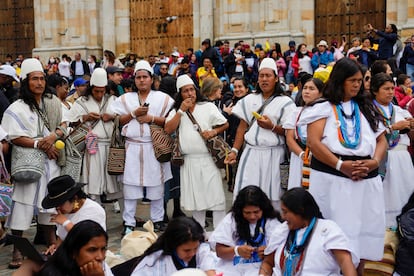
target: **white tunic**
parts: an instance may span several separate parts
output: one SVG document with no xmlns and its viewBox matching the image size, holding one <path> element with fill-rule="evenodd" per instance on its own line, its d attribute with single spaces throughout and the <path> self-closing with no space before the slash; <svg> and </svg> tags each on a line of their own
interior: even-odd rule
<svg viewBox="0 0 414 276">
<path fill-rule="evenodd" d="M 318 219 L 312 234 L 310 241 L 307 246 L 300 275 L 313 276 L 329 275 L 332 276 L 340 276 L 340 268 L 331 250 L 345 250 L 353 254 L 348 240 L 346 236 L 336 223 L 332 221 L 323 219 Z M 273 268 L 273 275 L 278 276 L 283 275 L 280 265 L 280 258 L 284 248 L 289 233 L 289 229 L 286 222 L 275 227 L 268 246 L 265 250 L 265 256 L 275 252 L 274 260 L 276 265 Z M 307 228 L 301 228 L 298 233 L 297 240 L 301 240 L 306 229 Z"/>
<path fill-rule="evenodd" d="M 280 172 L 279 168 L 284 158 L 284 151 L 285 140 L 284 136 L 277 135 L 270 130 L 259 127 L 256 119 L 244 137 L 246 145 L 241 156 L 235 180 L 234 195 L 234 200 L 237 195 L 238 191 L 249 185 L 259 186 L 273 202 L 279 200 L 282 192 L 280 185 Z M 297 108 L 289 96 L 278 96 L 269 103 L 263 111 L 263 115 L 267 115 L 271 119 L 274 124 L 281 125 L 286 123 L 289 114 Z M 238 101 L 232 112 L 241 119 L 250 124 L 253 116 L 252 112 L 257 110 L 263 105 L 264 101 L 262 94 L 250 94 Z"/>
<path fill-rule="evenodd" d="M 139 198 L 139 192 L 133 187 L 153 187 L 163 185 L 168 179 L 172 178 L 171 170 L 169 162 L 162 163 L 158 162 L 155 156 L 152 143 L 149 124 L 145 123 L 141 124 L 136 120 L 132 119 L 129 123 L 125 124 L 122 128 L 122 135 L 126 137 L 126 150 L 125 167 L 123 179 L 123 183 L 129 186 L 126 194 L 124 186 L 124 199 L 135 199 Z M 159 91 L 150 91 L 145 103 L 149 103 L 148 114 L 158 116 L 166 116 L 173 104 L 173 99 L 166 94 Z M 128 114 L 140 106 L 138 94 L 134 92 L 130 93 L 126 93 L 116 99 L 110 106 L 112 112 L 121 115 Z M 167 104 L 163 114 L 162 113 L 165 101 Z"/>
<path fill-rule="evenodd" d="M 397 227 L 396 216 L 400 214 L 403 206 L 406 204 L 410 196 L 414 190 L 414 169 L 409 152 L 408 152 L 407 148 L 410 144 L 410 140 L 407 134 L 401 134 L 399 142 L 394 148 L 388 150 L 386 166 L 386 173 L 383 182 L 385 203 L 386 219 L 386 227 Z M 396 122 L 412 117 L 408 111 L 403 109 L 398 106 L 394 105 L 395 121 Z M 390 116 L 388 107 L 383 106 L 383 110 L 387 113 L 386 117 Z"/>
<path fill-rule="evenodd" d="M 163 255 L 161 250 L 150 255 L 145 257 L 135 268 L 131 275 L 132 276 L 167 276 L 177 271 L 177 270 L 170 255 Z M 215 259 L 213 254 L 210 250 L 209 245 L 205 243 L 201 243 L 196 254 L 196 268 L 206 271 L 215 269 Z"/>
<path fill-rule="evenodd" d="M 31 110 L 28 105 L 23 102 L 23 100 L 19 99 L 10 105 L 4 114 L 2 121 L 2 126 L 5 132 L 8 133 L 8 141 L 21 137 L 36 138 L 40 132 L 42 137 L 48 136 L 50 133 L 46 127 L 43 127 L 43 121 L 38 117 L 37 113 Z M 46 157 L 45 162 L 45 168 L 39 181 L 27 184 L 21 184 L 17 182 L 14 182 L 14 187 L 13 200 L 20 203 L 37 207 L 42 211 L 46 211 L 41 207 L 41 202 L 47 194 L 47 183 L 52 179 L 60 175 L 60 169 L 55 160 L 50 160 Z"/>
<path fill-rule="evenodd" d="M 289 179 L 288 180 L 288 189 L 296 187 L 301 187 L 302 180 L 302 176 L 303 160 L 297 155 L 292 151 L 290 157 Z M 303 107 L 297 107 L 297 109 L 289 115 L 287 122 L 282 127 L 287 130 L 289 129 L 294 130 L 297 128 L 296 124 L 299 115 Z M 305 138 L 307 137 L 307 126 L 298 126 L 300 130 L 301 135 Z M 295 136 L 296 139 L 296 133 Z"/>
<path fill-rule="evenodd" d="M 236 231 L 236 223 L 232 214 L 233 213 L 228 213 L 223 219 L 217 227 L 210 236 L 208 241 L 212 249 L 215 250 L 216 244 L 219 243 L 228 246 L 233 247 L 237 245 Z M 225 260 L 218 257 L 218 261 L 216 265 L 216 273 L 224 272 L 222 273 L 227 276 L 256 275 L 258 274 L 261 262 L 254 263 L 242 264 L 233 265 L 233 260 Z M 269 244 L 269 241 L 273 231 L 280 223 L 277 219 L 267 219 L 265 226 L 265 244 Z"/>
<path fill-rule="evenodd" d="M 106 215 L 104 210 L 101 205 L 90 199 L 86 199 L 83 204 L 81 208 L 75 213 L 65 214 L 68 220 L 75 224 L 81 221 L 87 220 L 91 220 L 99 224 L 106 232 Z M 66 238 L 68 232 L 65 227 L 57 223 L 57 229 L 56 233 L 62 241 Z"/>
<path fill-rule="evenodd" d="M 348 178 L 342 177 L 312 169 L 310 175 L 310 186 L 309 190 L 318 204 L 324 217 L 335 221 L 345 233 L 351 242 L 351 248 L 358 258 L 373 260 L 380 260 L 383 255 L 383 247 L 385 231 L 385 219 L 384 196 L 381 178 L 379 175 L 375 177 L 358 181 L 353 181 Z M 373 156 L 376 146 L 376 139 L 383 131 L 383 126 L 375 134 L 371 129 L 367 120 L 361 112 L 361 140 L 359 146 L 355 149 L 344 148 L 339 142 L 337 129 L 337 125 L 331 102 L 323 102 L 306 109 L 302 114 L 298 125 L 306 125 L 322 118 L 326 118 L 326 123 L 322 138 L 322 143 L 326 145 L 331 152 L 343 155 L 366 156 Z M 343 104 L 346 114 L 351 114 L 351 101 Z"/>
<path fill-rule="evenodd" d="M 87 194 L 100 195 L 104 193 L 109 195 L 109 198 L 120 197 L 110 195 L 120 192 L 120 188 L 115 176 L 109 175 L 107 172 L 106 166 L 111 137 L 114 125 L 113 121 L 104 122 L 100 120 L 91 131 L 98 136 L 98 149 L 97 153 L 90 155 L 86 149 L 84 156 L 81 179 L 81 182 L 89 184 L 84 186 L 84 190 Z M 116 97 L 114 96 L 109 96 L 106 101 L 105 98 L 99 103 L 91 96 L 88 99 L 82 97 L 78 98 L 69 111 L 63 119 L 65 121 L 75 122 L 79 121 L 82 116 L 92 112 L 103 114 L 105 113 L 113 115 L 113 112 L 110 111 L 109 106 L 115 101 Z M 85 123 L 90 126 L 93 123 L 89 121 Z"/>
<path fill-rule="evenodd" d="M 192 123 L 187 114 L 182 114 L 179 127 L 179 138 L 180 148 L 184 156 L 184 164 L 180 167 L 181 203 L 182 207 L 186 210 L 196 211 L 207 210 L 225 210 L 225 198 L 222 183 L 221 172 L 216 166 L 201 136 Z M 204 103 L 197 103 L 192 114 L 200 126 L 202 131 L 214 129 L 213 127 L 225 124 L 227 121 L 214 104 L 209 102 Z M 174 117 L 176 111 L 172 110 L 168 116 L 167 121 Z"/>
</svg>

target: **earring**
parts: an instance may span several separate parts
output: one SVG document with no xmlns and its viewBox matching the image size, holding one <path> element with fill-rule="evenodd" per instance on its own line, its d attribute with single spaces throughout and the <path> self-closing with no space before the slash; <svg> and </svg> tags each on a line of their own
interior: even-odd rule
<svg viewBox="0 0 414 276">
<path fill-rule="evenodd" d="M 73 210 L 77 211 L 80 207 L 80 204 L 78 200 L 75 200 L 73 203 Z"/>
</svg>

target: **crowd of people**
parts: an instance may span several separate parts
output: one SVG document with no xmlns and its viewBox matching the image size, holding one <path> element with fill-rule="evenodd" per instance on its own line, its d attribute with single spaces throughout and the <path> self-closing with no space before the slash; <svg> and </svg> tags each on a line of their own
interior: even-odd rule
<svg viewBox="0 0 414 276">
<path fill-rule="evenodd" d="M 155 230 L 163 233 L 152 246 L 121 270 L 132 275 L 169 275 L 185 268 L 198 268 L 211 275 L 362 275 L 366 261 L 378 261 L 383 258 L 385 231 L 389 230 L 400 235 L 401 245 L 396 254 L 395 275 L 410 275 L 414 272 L 408 263 L 414 259 L 410 246 L 414 243 L 412 217 L 414 186 L 410 180 L 414 178 L 413 155 L 414 103 L 412 95 L 414 71 L 414 34 L 404 48 L 392 23 L 382 32 L 367 24 L 367 38 L 354 37 L 348 50 L 346 39 L 341 37 L 343 43 L 321 41 L 310 51 L 305 43 L 288 42 L 288 51 L 282 52 L 280 43 L 251 46 L 241 40 L 231 48 L 228 41 L 219 41 L 213 46 L 208 38 L 202 41 L 200 50 L 181 52 L 175 47 L 168 57 L 163 51 L 142 59 L 133 53 L 117 57 L 111 50 L 104 50 L 102 62 L 92 55 L 85 62 L 80 55 L 51 57 L 45 65 L 37 58 L 20 58 L 0 65 L 0 109 L 2 146 L 4 157 L 3 167 L 11 172 L 14 189 L 10 214 L 1 224 L 16 236 L 22 236 L 35 218 L 51 258 L 43 265 L 24 260 L 21 252 L 15 246 L 9 268 L 19 268 L 15 275 L 65 275 L 65 271 L 73 271 L 77 275 L 113 275 L 104 260 L 107 241 L 105 212 L 101 203 L 110 201 L 123 220 L 123 236 L 142 226 L 143 221 L 136 212 L 139 200 L 148 202 Z M 162 129 L 177 141 L 182 163 L 157 160 L 153 138 L 154 128 Z M 112 137 L 119 124 L 120 136 L 125 140 L 125 158 L 122 175 L 111 175 L 106 168 Z M 218 168 L 205 142 L 219 135 L 230 145 L 225 159 L 226 169 Z M 16 168 L 21 159 L 28 159 L 27 173 L 17 177 Z M 226 177 L 227 190 L 233 193 L 233 206 L 226 206 L 223 173 Z M 84 128 L 82 150 L 71 135 Z M 213 231 L 206 236 L 206 217 L 211 212 L 213 219 Z M 170 198 L 175 202 L 173 216 L 169 219 L 165 209 Z M 32 171 L 39 158 L 40 175 L 34 178 Z M 281 166 L 287 159 L 290 163 L 288 175 Z M 80 156 L 73 168 L 70 161 L 75 153 Z"/>
</svg>

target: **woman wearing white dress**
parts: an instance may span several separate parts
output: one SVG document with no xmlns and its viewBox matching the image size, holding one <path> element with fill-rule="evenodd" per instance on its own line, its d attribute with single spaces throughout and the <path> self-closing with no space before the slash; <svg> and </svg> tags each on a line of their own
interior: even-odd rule
<svg viewBox="0 0 414 276">
<path fill-rule="evenodd" d="M 225 215 L 225 199 L 222 181 L 221 172 L 216 166 L 206 146 L 204 139 L 209 139 L 221 133 L 228 128 L 228 124 L 225 118 L 213 103 L 203 101 L 192 80 L 188 75 L 182 75 L 177 78 L 177 87 L 178 95 L 174 107 L 169 114 L 166 120 L 165 129 L 167 133 L 172 133 L 178 128 L 178 133 L 180 147 L 181 151 L 184 156 L 184 163 L 180 169 L 181 191 L 181 204 L 184 209 L 193 212 L 193 216 L 203 228 L 205 224 L 205 210 L 213 210 L 213 224 L 215 228 Z M 191 113 L 201 128 L 203 138 L 188 116 L 189 111 Z"/>
<path fill-rule="evenodd" d="M 269 242 L 271 234 L 274 228 L 280 224 L 280 216 L 278 212 L 274 210 L 270 200 L 266 195 L 259 187 L 251 185 L 244 188 L 238 194 L 230 212 L 226 216 L 219 225 L 212 233 L 209 238 L 210 245 L 217 255 L 219 259 L 216 268 L 217 272 L 227 276 L 257 275 L 264 256 L 264 251 Z"/>
<path fill-rule="evenodd" d="M 314 102 L 322 96 L 323 83 L 320 79 L 312 78 L 305 82 L 302 91 L 302 98 L 305 106 L 297 107 L 296 111 L 291 113 L 291 116 L 287 123 L 282 126 L 286 129 L 286 142 L 291 153 L 288 185 L 288 189 L 295 187 L 300 187 L 302 183 L 302 177 L 303 159 L 305 156 L 306 143 L 307 135 L 306 126 L 298 126 L 297 123 L 299 120 L 302 113 L 306 107 Z M 310 158 L 307 155 L 306 158 Z"/>
<path fill-rule="evenodd" d="M 259 275 L 268 276 L 272 275 L 279 276 L 290 276 L 299 275 L 310 276 L 325 275 L 338 276 L 342 275 L 347 276 L 357 276 L 355 267 L 353 263 L 351 254 L 353 254 L 346 236 L 336 223 L 330 220 L 323 219 L 318 206 L 311 194 L 301 187 L 297 187 L 289 190 L 282 196 L 281 201 L 282 216 L 286 221 L 282 224 L 277 226 L 274 230 L 270 239 L 269 245 L 265 249 L 265 258 L 260 268 Z"/>
<path fill-rule="evenodd" d="M 204 241 L 204 231 L 200 224 L 192 218 L 186 217 L 179 217 L 171 220 L 168 225 L 164 233 L 158 238 L 156 242 L 147 249 L 142 256 L 139 257 L 131 275 L 134 276 L 165 276 L 170 275 L 177 271 L 187 268 L 195 268 L 203 270 L 209 276 L 215 276 L 215 260 L 214 255 L 210 250 L 209 246 Z"/>
<path fill-rule="evenodd" d="M 371 92 L 374 99 L 374 104 L 379 113 L 386 128 L 386 136 L 388 143 L 388 147 L 385 172 L 385 176 L 383 180 L 385 203 L 386 227 L 396 229 L 397 225 L 396 217 L 401 211 L 402 207 L 414 190 L 414 169 L 408 149 L 410 144 L 410 140 L 407 134 L 402 134 L 402 132 L 407 131 L 414 126 L 414 122 L 410 113 L 396 105 L 391 104 L 394 97 L 394 85 L 392 77 L 388 74 L 384 73 L 378 73 L 371 78 Z"/>
<path fill-rule="evenodd" d="M 309 190 L 315 199 L 325 217 L 336 222 L 351 241 L 351 248 L 359 259 L 378 260 L 383 257 L 383 246 L 385 231 L 385 217 L 383 188 L 381 178 L 378 174 L 378 167 L 385 154 L 387 143 L 384 130 L 374 116 L 375 110 L 371 100 L 364 96 L 362 83 L 363 79 L 362 71 L 359 65 L 349 58 L 343 58 L 335 64 L 324 90 L 324 96 L 328 101 L 316 104 L 308 109 L 301 117 L 298 125 L 308 125 L 307 130 L 308 137 L 307 143 L 312 153 L 312 157 Z"/>
</svg>

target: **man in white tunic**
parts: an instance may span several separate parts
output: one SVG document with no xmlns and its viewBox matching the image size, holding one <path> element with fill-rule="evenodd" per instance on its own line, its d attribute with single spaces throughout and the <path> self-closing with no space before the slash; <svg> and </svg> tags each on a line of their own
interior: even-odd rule
<svg viewBox="0 0 414 276">
<path fill-rule="evenodd" d="M 166 115 L 173 105 L 173 99 L 166 94 L 159 91 L 151 90 L 153 70 L 147 61 L 142 60 L 137 63 L 135 69 L 135 82 L 138 92 L 127 93 L 119 97 L 111 104 L 110 108 L 115 113 L 120 115 L 120 122 L 123 126 L 122 131 L 122 135 L 126 137 L 126 150 L 125 169 L 123 179 L 124 204 L 125 208 L 123 212 L 124 228 L 124 234 L 133 230 L 136 224 L 135 216 L 137 200 L 144 197 L 144 187 L 146 187 L 146 197 L 151 200 L 151 206 L 150 215 L 156 230 L 163 230 L 164 226 L 162 221 L 164 214 L 163 200 L 164 190 L 164 183 L 172 177 L 170 166 L 169 162 L 161 163 L 155 158 L 150 131 L 150 124 L 155 124 L 160 126 L 164 125 Z"/>
</svg>

